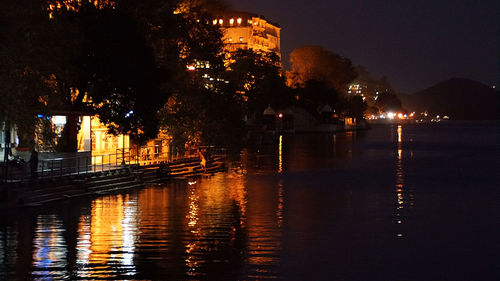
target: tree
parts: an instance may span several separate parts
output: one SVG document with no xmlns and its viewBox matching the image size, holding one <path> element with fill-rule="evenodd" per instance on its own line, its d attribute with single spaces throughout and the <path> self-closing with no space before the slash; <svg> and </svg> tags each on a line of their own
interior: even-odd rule
<svg viewBox="0 0 500 281">
<path fill-rule="evenodd" d="M 346 115 L 349 116 L 359 118 L 363 118 L 364 114 L 364 113 L 367 109 L 367 105 L 365 101 L 364 103 L 362 96 L 353 96 L 349 98 L 348 97 L 346 104 Z"/>
<path fill-rule="evenodd" d="M 378 94 L 385 92 L 393 94 L 394 90 L 390 83 L 389 79 L 385 75 L 378 79 L 374 78 L 370 72 L 362 65 L 359 65 L 355 68 L 358 75 L 352 82 L 351 84 L 355 84 L 360 85 L 362 93 L 368 103 L 368 104 L 372 105 L 376 103 L 376 99 L 378 99 Z"/>
<path fill-rule="evenodd" d="M 104 5 L 100 6 L 94 3 L 82 2 L 74 9 L 60 9 L 50 10 L 49 30 L 46 51 L 41 55 L 48 61 L 41 69 L 54 80 L 54 93 L 49 99 L 49 106 L 67 116 L 67 122 L 64 128 L 59 146 L 61 151 L 76 151 L 76 140 L 79 127 L 78 116 L 85 112 L 98 114 L 102 121 L 106 123 L 111 132 L 116 134 L 121 133 L 129 134 L 138 138 L 150 138 L 156 136 L 157 128 L 156 115 L 151 113 L 160 108 L 163 101 L 159 89 L 159 74 L 157 69 L 153 50 L 147 43 L 143 25 L 118 6 Z"/>
<path fill-rule="evenodd" d="M 32 119 L 39 111 L 38 106 L 42 105 L 52 112 L 67 115 L 67 123 L 64 128 L 60 149 L 67 151 L 75 151 L 78 128 L 78 115 L 85 113 L 96 113 L 108 126 L 111 133 L 123 133 L 130 134 L 139 140 L 155 137 L 158 129 L 158 112 L 170 95 L 192 91 L 190 86 L 186 86 L 193 77 L 186 74 L 186 65 L 202 62 L 211 65 L 211 71 L 217 71 L 223 66 L 221 52 L 222 43 L 220 30 L 211 24 L 211 16 L 196 7 L 205 2 L 215 3 L 219 1 L 195 1 L 186 12 L 179 11 L 179 3 L 188 1 L 166 0 L 151 0 L 137 1 L 129 0 L 75 1 L 57 0 L 34 1 L 22 0 L 15 7 L 16 15 L 26 13 L 25 8 L 39 16 L 40 24 L 33 24 L 32 17 L 24 17 L 28 32 L 12 32 L 5 34 L 25 43 L 24 37 L 30 38 L 30 46 L 40 46 L 40 48 L 7 48 L 1 45 L 2 59 L 9 58 L 19 49 L 19 58 L 24 58 L 22 62 L 14 61 L 8 64 L 15 66 L 7 73 L 2 73 L 0 79 L 8 81 L 12 75 L 24 79 L 32 78 L 34 91 L 23 90 L 23 95 L 30 94 L 34 96 L 22 96 L 12 89 L 7 92 L 13 97 L 26 97 L 30 101 L 35 101 L 33 108 L 27 115 Z M 0 17 L 14 29 L 16 17 L 8 12 Z M 44 87 L 35 87 L 38 80 Z M 19 83 L 25 87 L 29 84 Z"/>
<path fill-rule="evenodd" d="M 402 109 L 402 105 L 401 101 L 398 97 L 397 95 L 389 93 L 390 92 L 383 92 L 378 95 L 378 97 L 376 101 L 376 105 L 382 112 L 393 111 L 397 111 Z"/>
<path fill-rule="evenodd" d="M 16 125 L 18 131 L 20 146 L 27 147 L 31 145 L 32 133 L 37 123 L 37 114 L 44 112 L 44 105 L 42 97 L 47 95 L 48 89 L 45 79 L 37 69 L 41 61 L 37 55 L 42 46 L 39 42 L 44 36 L 42 27 L 46 25 L 47 19 L 42 11 L 42 1 L 30 0 L 20 0 L 18 1 L 8 1 L 2 4 L 0 11 L 0 53 L 0 86 L 0 124 L 3 123 L 5 130 L 10 130 L 11 126 Z"/>
<path fill-rule="evenodd" d="M 284 108 L 293 104 L 293 96 L 286 86 L 284 78 L 281 75 L 281 69 L 279 65 L 279 58 L 274 52 L 259 52 L 251 50 L 241 50 L 231 53 L 230 63 L 225 77 L 230 83 L 233 92 L 241 95 L 243 111 L 249 116 L 260 116 L 264 109 L 269 105 L 275 108 Z"/>
<path fill-rule="evenodd" d="M 200 143 L 212 145 L 229 146 L 240 142 L 243 132 L 242 114 L 239 99 L 222 80 L 225 69 L 223 61 L 224 57 L 222 39 L 222 34 L 218 26 L 212 24 L 212 16 L 205 12 L 204 6 L 197 6 L 198 1 L 192 5 L 181 6 L 180 12 L 175 14 L 178 23 L 172 34 L 168 35 L 173 30 L 165 30 L 165 34 L 159 37 L 164 39 L 158 46 L 164 50 L 175 50 L 171 53 L 178 52 L 178 59 L 173 67 L 175 78 L 169 85 L 169 90 L 172 94 L 160 115 L 162 129 L 169 135 L 173 137 L 173 145 L 177 148 L 183 150 L 185 142 Z M 164 62 L 168 62 L 167 57 Z"/>
<path fill-rule="evenodd" d="M 349 83 L 357 76 L 350 60 L 330 51 L 326 50 L 320 46 L 306 46 L 294 50 L 290 55 L 291 70 L 287 73 L 288 85 L 295 87 L 303 87 L 307 81 L 312 80 L 323 81 L 329 84 L 330 87 L 341 93 L 345 92 Z"/>
<path fill-rule="evenodd" d="M 298 88 L 298 93 L 301 101 L 311 104 L 315 108 L 327 104 L 331 106 L 332 108 L 336 108 L 341 100 L 341 94 L 339 93 L 327 83 L 324 81 L 312 80 L 308 80 L 303 88 Z"/>
</svg>

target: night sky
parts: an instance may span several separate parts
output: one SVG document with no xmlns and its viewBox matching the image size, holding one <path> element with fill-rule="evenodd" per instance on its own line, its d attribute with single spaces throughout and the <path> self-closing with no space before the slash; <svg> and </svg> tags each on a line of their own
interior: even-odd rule
<svg viewBox="0 0 500 281">
<path fill-rule="evenodd" d="M 495 0 L 308 0 L 227 0 L 232 10 L 245 11 L 263 15 L 270 21 L 279 23 L 282 28 L 281 40 L 284 66 L 288 69 L 288 55 L 293 49 L 306 45 L 319 45 L 351 59 L 354 65 L 363 64 L 375 77 L 386 74 L 397 91 L 412 93 L 453 77 L 461 77 L 476 80 L 491 86 L 495 84 L 497 69 L 497 15 L 499 10 Z"/>
</svg>

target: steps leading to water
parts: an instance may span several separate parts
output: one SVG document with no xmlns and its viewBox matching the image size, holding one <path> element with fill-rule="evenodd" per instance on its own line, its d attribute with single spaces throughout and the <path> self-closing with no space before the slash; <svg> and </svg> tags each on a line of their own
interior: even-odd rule
<svg viewBox="0 0 500 281">
<path fill-rule="evenodd" d="M 166 164 L 165 163 L 146 166 L 129 166 L 125 168 L 101 172 L 40 179 L 22 183 L 17 183 L 8 187 L 11 192 L 15 194 L 12 198 L 6 200 L 15 200 L 15 203 L 10 202 L 6 205 L 21 206 L 38 206 L 43 204 L 67 199 L 75 197 L 107 193 L 144 186 L 146 184 L 164 182 L 173 179 L 211 175 L 217 172 L 226 171 L 223 157 L 214 157 L 206 161 L 206 167 L 203 168 L 200 164 L 200 159 L 196 157 L 192 158 L 183 159 Z"/>
</svg>

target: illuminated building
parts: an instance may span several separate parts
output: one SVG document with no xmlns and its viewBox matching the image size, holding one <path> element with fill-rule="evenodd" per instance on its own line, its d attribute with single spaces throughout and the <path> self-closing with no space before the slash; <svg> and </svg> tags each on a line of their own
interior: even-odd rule
<svg viewBox="0 0 500 281">
<path fill-rule="evenodd" d="M 224 33 L 223 41 L 225 44 L 225 49 L 230 52 L 233 52 L 239 49 L 251 49 L 266 52 L 275 52 L 281 59 L 280 34 L 281 29 L 279 25 L 268 21 L 264 17 L 245 12 L 226 12 L 217 15 L 213 22 L 214 25 L 219 25 Z"/>
</svg>

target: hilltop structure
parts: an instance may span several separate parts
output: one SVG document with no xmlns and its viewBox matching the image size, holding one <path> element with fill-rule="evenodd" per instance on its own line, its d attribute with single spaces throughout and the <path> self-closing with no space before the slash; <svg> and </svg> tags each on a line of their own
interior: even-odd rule
<svg viewBox="0 0 500 281">
<path fill-rule="evenodd" d="M 269 21 L 262 16 L 260 16 L 246 12 L 230 12 L 221 13 L 216 15 L 213 24 L 220 26 L 224 33 L 223 41 L 225 44 L 225 49 L 230 52 L 240 49 L 252 49 L 257 51 L 272 52 L 276 53 L 281 59 L 280 33 L 282 28 L 277 24 Z"/>
</svg>

